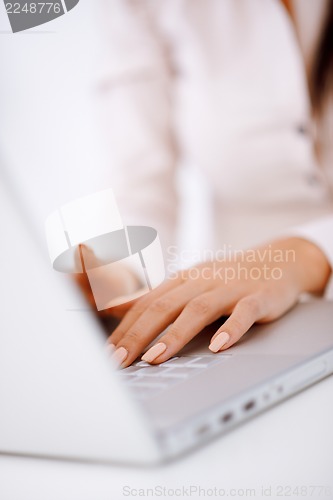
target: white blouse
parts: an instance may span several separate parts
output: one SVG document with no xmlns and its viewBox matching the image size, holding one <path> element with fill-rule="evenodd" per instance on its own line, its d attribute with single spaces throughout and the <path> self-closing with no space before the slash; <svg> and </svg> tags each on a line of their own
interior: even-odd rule
<svg viewBox="0 0 333 500">
<path fill-rule="evenodd" d="M 101 104 L 111 161 L 111 180 L 126 223 L 147 224 L 158 228 L 164 247 L 174 243 L 180 204 L 177 176 L 180 168 L 185 165 L 190 172 L 200 171 L 202 178 L 209 187 L 213 216 L 214 249 L 226 245 L 235 249 L 257 244 L 283 234 L 297 234 L 313 241 L 322 248 L 333 267 L 333 191 L 332 158 L 324 165 L 319 165 L 313 152 L 313 131 L 303 54 L 291 20 L 283 5 L 277 0 L 102 0 L 105 31 L 105 50 L 99 84 Z"/>
</svg>

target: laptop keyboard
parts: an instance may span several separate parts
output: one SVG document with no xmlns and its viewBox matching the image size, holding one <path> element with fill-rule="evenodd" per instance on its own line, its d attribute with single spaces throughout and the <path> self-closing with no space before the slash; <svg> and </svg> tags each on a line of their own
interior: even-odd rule
<svg viewBox="0 0 333 500">
<path fill-rule="evenodd" d="M 175 357 L 159 365 L 151 365 L 143 361 L 139 361 L 119 372 L 123 380 L 133 392 L 135 397 L 139 399 L 148 399 L 177 384 L 184 382 L 197 375 L 203 371 L 222 362 L 230 358 L 231 354 L 217 354 L 213 355 L 194 355 Z"/>
</svg>

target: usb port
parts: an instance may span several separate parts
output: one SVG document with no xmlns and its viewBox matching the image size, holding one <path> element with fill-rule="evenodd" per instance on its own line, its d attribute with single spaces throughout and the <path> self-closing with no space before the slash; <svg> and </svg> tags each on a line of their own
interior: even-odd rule
<svg viewBox="0 0 333 500">
<path fill-rule="evenodd" d="M 232 412 L 229 412 L 221 416 L 220 420 L 222 423 L 226 423 L 230 422 L 233 418 L 233 416 L 234 416 Z"/>
<path fill-rule="evenodd" d="M 243 406 L 243 410 L 245 411 L 249 411 L 253 409 L 254 408 L 256 404 L 255 400 L 251 400 L 249 401 Z"/>
</svg>

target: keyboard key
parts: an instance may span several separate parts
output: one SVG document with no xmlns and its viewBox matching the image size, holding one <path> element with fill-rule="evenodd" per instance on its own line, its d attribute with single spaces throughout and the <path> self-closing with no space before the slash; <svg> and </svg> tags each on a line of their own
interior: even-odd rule
<svg viewBox="0 0 333 500">
<path fill-rule="evenodd" d="M 221 361 L 222 360 L 218 357 L 214 355 L 211 356 L 207 355 L 208 356 L 195 357 L 194 356 L 186 366 L 189 368 L 205 368 L 214 364 Z"/>
<path fill-rule="evenodd" d="M 177 367 L 178 368 L 172 368 L 169 370 L 162 370 L 161 378 L 163 379 L 166 378 L 181 378 L 183 379 L 189 377 L 191 374 L 188 368 L 184 367 L 185 368 L 181 368 Z"/>
<path fill-rule="evenodd" d="M 150 376 L 159 377 L 163 375 L 163 373 L 170 371 L 172 369 L 167 367 L 163 368 L 159 365 L 153 365 L 155 366 L 150 366 L 141 368 L 138 371 L 138 376 Z"/>
<path fill-rule="evenodd" d="M 124 382 L 133 392 L 134 397 L 141 400 L 148 399 L 160 393 L 170 387 L 199 374 L 205 369 L 218 363 L 223 362 L 230 358 L 231 354 L 216 354 L 218 355 L 182 356 L 173 358 L 159 365 L 151 365 L 148 363 L 140 361 L 133 365 L 120 371 L 120 373 L 123 377 Z"/>
<path fill-rule="evenodd" d="M 150 366 L 149 363 L 148 363 L 144 361 L 140 361 L 133 364 L 135 365 L 132 366 L 136 366 L 143 367 Z"/>
<path fill-rule="evenodd" d="M 141 376 L 139 377 L 135 377 L 131 383 L 129 384 L 133 387 L 134 386 L 139 386 L 158 387 L 162 388 L 166 387 L 166 384 L 161 381 L 159 380 L 161 379 L 155 380 L 154 381 L 153 377 Z"/>
<path fill-rule="evenodd" d="M 161 367 L 180 366 L 182 367 L 187 365 L 186 364 L 192 359 L 189 357 L 188 357 L 182 356 L 184 357 L 180 357 L 172 358 L 169 360 L 165 362 L 160 365 Z"/>
<path fill-rule="evenodd" d="M 123 369 L 121 372 L 123 374 L 136 373 L 143 368 L 136 366 L 138 365 L 132 365 L 128 367 Z"/>
</svg>

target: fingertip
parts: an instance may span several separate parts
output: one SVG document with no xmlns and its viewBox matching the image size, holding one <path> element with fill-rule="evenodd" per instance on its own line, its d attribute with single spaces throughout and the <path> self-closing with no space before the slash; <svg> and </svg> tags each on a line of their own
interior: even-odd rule
<svg viewBox="0 0 333 500">
<path fill-rule="evenodd" d="M 129 353 L 127 349 L 122 346 L 118 348 L 114 350 L 114 351 L 111 358 L 117 368 L 123 367 L 125 360 L 127 360 Z"/>
<path fill-rule="evenodd" d="M 167 349 L 167 345 L 163 342 L 159 342 L 151 347 L 141 358 L 141 360 L 146 362 L 151 363 L 155 362 L 166 350 Z"/>
<path fill-rule="evenodd" d="M 230 334 L 224 331 L 220 331 L 222 332 L 217 332 L 217 335 L 213 337 L 209 346 L 208 347 L 211 352 L 216 353 L 223 349 L 221 348 L 226 348 L 226 345 L 229 343 L 230 339 Z"/>
</svg>

